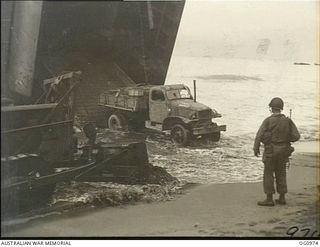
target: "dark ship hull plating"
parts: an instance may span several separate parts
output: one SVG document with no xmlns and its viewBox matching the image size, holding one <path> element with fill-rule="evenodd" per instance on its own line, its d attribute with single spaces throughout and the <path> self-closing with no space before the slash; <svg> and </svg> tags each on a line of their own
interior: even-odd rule
<svg viewBox="0 0 320 247">
<path fill-rule="evenodd" d="M 125 147 L 128 159 L 118 159 L 124 148 L 122 144 L 113 146 L 110 150 L 121 149 L 120 155 L 110 154 L 109 146 L 99 146 L 97 156 L 91 161 L 91 155 L 75 160 L 73 152 L 78 149 L 72 130 L 75 113 L 85 122 L 94 122 L 98 112 L 98 97 L 102 91 L 137 83 L 164 84 L 184 4 L 184 1 L 78 1 L 1 1 L 1 73 L 2 104 L 1 111 L 1 141 L 3 145 L 1 160 L 1 206 L 2 218 L 9 217 L 27 209 L 36 207 L 45 202 L 51 195 L 57 182 L 87 176 L 90 171 L 99 171 L 112 163 L 117 171 L 122 167 L 117 162 L 124 165 L 120 175 L 112 169 L 108 171 L 116 177 L 131 176 L 132 169 L 147 171 L 147 151 L 144 143 L 131 143 Z M 67 79 L 72 85 L 73 80 L 66 76 L 75 73 L 81 75 L 76 84 L 77 88 L 71 91 L 74 87 L 63 87 L 62 79 Z M 64 172 L 54 171 L 64 161 L 77 165 Z M 42 82 L 49 77 L 49 89 L 44 90 L 46 84 Z M 67 71 L 82 71 L 82 73 L 75 72 L 67 73 Z M 127 162 L 133 166 L 128 169 Z M 65 94 L 57 94 L 62 90 Z"/>
<path fill-rule="evenodd" d="M 78 92 L 77 101 L 78 115 L 85 120 L 90 120 L 97 111 L 97 102 L 99 93 L 104 90 L 129 85 L 133 83 L 164 84 L 184 5 L 184 1 L 86 1 L 73 2 L 49 1 L 40 2 L 24 1 L 17 2 L 1 1 L 2 11 L 1 20 L 3 29 L 2 34 L 2 89 L 19 103 L 33 103 L 42 92 L 41 87 L 42 80 L 54 76 L 63 71 L 81 70 L 83 74 L 83 84 Z M 20 32 L 25 32 L 27 37 L 21 37 Z M 32 17 L 25 12 L 33 11 Z M 18 41 L 24 38 L 23 42 Z"/>
</svg>

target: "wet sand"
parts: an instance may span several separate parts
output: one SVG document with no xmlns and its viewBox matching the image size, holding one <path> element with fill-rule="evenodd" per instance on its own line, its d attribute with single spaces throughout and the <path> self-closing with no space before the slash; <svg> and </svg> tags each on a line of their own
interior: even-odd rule
<svg viewBox="0 0 320 247">
<path fill-rule="evenodd" d="M 156 236 L 164 237 L 169 236 L 244 237 L 291 237 L 287 234 L 289 227 L 294 227 L 288 233 L 298 230 L 293 236 L 302 237 L 308 232 L 308 237 L 319 234 L 319 188 L 319 156 L 315 153 L 294 153 L 288 175 L 288 182 L 289 192 L 287 196 L 287 205 L 283 206 L 277 205 L 273 207 L 258 207 L 256 202 L 264 198 L 262 183 L 217 184 L 199 185 L 193 186 L 187 189 L 184 194 L 176 196 L 172 201 L 114 207 L 71 212 L 35 220 L 6 233 L 1 236 L 20 237 L 75 237 Z M 309 233 L 305 228 L 310 228 Z"/>
</svg>

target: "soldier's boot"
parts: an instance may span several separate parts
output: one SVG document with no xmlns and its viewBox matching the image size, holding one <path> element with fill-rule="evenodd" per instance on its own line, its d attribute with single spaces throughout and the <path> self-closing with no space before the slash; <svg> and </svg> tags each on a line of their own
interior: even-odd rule
<svg viewBox="0 0 320 247">
<path fill-rule="evenodd" d="M 285 194 L 280 194 L 279 199 L 276 199 L 275 202 L 280 205 L 286 205 Z"/>
<path fill-rule="evenodd" d="M 267 198 L 263 201 L 259 201 L 257 204 L 260 206 L 273 206 L 275 205 L 273 199 L 273 195 L 271 194 L 267 194 Z"/>
</svg>

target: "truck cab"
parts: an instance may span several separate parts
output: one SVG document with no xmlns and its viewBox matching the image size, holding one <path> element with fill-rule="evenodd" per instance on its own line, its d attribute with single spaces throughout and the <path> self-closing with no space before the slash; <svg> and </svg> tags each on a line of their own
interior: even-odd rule
<svg viewBox="0 0 320 247">
<path fill-rule="evenodd" d="M 184 145 L 187 143 L 191 136 L 197 136 L 208 137 L 217 142 L 220 138 L 220 131 L 226 131 L 226 125 L 219 126 L 211 121 L 212 118 L 221 117 L 221 114 L 205 105 L 195 101 L 194 100 L 188 87 L 182 84 L 175 85 L 155 86 L 150 89 L 149 100 L 149 120 L 147 124 L 148 127 L 156 126 L 161 127 L 162 131 L 166 131 L 170 130 L 174 141 L 180 144 Z"/>
</svg>

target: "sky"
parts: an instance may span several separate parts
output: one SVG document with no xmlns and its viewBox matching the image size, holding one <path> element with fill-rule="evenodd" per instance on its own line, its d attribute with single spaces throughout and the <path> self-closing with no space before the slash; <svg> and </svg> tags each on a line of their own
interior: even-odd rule
<svg viewBox="0 0 320 247">
<path fill-rule="evenodd" d="M 319 1 L 304 1 L 300 0 L 292 1 L 232 1 L 226 0 L 222 1 L 212 0 L 187 0 L 181 21 L 176 44 L 176 54 L 181 55 L 191 55 L 212 56 L 252 58 L 256 56 L 256 49 L 263 40 L 268 40 L 269 45 L 267 49 L 266 56 L 271 58 L 280 59 L 317 60 L 317 45 L 319 45 Z"/>
</svg>

